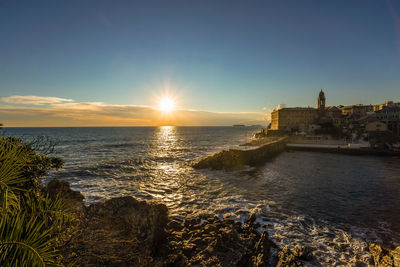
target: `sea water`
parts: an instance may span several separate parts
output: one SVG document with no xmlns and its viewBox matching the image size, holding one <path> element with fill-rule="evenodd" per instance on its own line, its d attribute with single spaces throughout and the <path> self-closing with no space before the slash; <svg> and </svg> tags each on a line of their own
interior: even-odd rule
<svg viewBox="0 0 400 267">
<path fill-rule="evenodd" d="M 120 196 L 129 196 L 160 201 L 168 206 L 170 216 L 180 218 L 190 215 L 208 214 L 244 221 L 251 212 L 256 213 L 258 220 L 269 233 L 272 239 L 280 246 L 300 243 L 309 247 L 322 265 L 353 265 L 357 263 L 369 264 L 368 244 L 373 241 L 389 246 L 400 245 L 400 157 L 353 156 L 312 152 L 285 152 L 261 166 L 231 172 L 193 169 L 191 165 L 198 158 L 248 141 L 256 128 L 244 127 L 170 127 L 37 128 L 6 128 L 2 130 L 2 135 L 16 135 L 28 140 L 44 135 L 57 144 L 52 155 L 60 157 L 66 162 L 61 170 L 50 173 L 46 180 L 57 178 L 69 181 L 73 189 L 81 191 L 88 203 Z"/>
</svg>

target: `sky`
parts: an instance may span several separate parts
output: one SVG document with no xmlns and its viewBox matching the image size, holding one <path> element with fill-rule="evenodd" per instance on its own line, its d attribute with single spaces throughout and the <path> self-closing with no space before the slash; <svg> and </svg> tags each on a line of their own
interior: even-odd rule
<svg viewBox="0 0 400 267">
<path fill-rule="evenodd" d="M 307 0 L 245 1 L 193 0 L 177 1 L 88 1 L 26 1 L 0 0 L 0 122 L 8 126 L 123 126 L 172 124 L 177 125 L 229 125 L 237 123 L 264 124 L 270 111 L 280 104 L 288 106 L 316 106 L 318 93 L 321 88 L 326 92 L 327 105 L 378 104 L 387 100 L 400 101 L 400 1 L 386 0 L 343 0 L 327 1 Z M 166 94 L 175 100 L 175 110 L 167 114 L 158 110 L 159 102 Z"/>
</svg>

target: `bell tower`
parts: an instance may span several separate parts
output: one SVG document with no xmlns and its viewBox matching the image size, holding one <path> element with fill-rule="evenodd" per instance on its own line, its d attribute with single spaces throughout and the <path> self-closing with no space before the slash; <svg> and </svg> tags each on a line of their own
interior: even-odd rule
<svg viewBox="0 0 400 267">
<path fill-rule="evenodd" d="M 322 90 L 321 88 L 321 90 L 318 97 L 318 110 L 320 115 L 322 116 L 325 112 L 325 100 L 326 100 L 324 92 Z"/>
</svg>

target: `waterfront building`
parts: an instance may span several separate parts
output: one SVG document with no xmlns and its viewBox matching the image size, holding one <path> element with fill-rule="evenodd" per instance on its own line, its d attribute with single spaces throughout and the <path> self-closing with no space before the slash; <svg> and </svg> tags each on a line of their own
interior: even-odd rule
<svg viewBox="0 0 400 267">
<path fill-rule="evenodd" d="M 400 106 L 387 106 L 382 109 L 375 112 L 378 119 L 386 124 L 387 124 L 389 130 L 394 134 L 399 137 L 400 137 Z"/>
<path fill-rule="evenodd" d="M 271 114 L 271 130 L 275 130 L 292 131 L 294 130 L 299 131 L 305 131 L 308 129 L 308 125 L 314 122 L 318 117 L 318 110 L 314 108 L 308 107 L 296 107 L 292 108 L 286 108 L 278 109 L 274 110 Z"/>
<path fill-rule="evenodd" d="M 321 90 L 318 96 L 318 103 L 317 108 L 307 107 L 301 107 L 281 108 L 279 107 L 271 112 L 271 123 L 270 130 L 289 131 L 294 131 L 307 132 L 309 129 L 309 125 L 312 124 L 318 120 L 318 118 L 322 118 L 325 114 L 326 107 L 325 106 L 326 100 L 324 92 Z"/>
<path fill-rule="evenodd" d="M 388 130 L 400 138 L 400 103 L 396 103 L 388 101 L 381 105 L 361 105 L 363 104 L 344 106 L 326 106 L 326 98 L 324 93 L 321 89 L 318 96 L 317 108 L 307 107 L 291 107 L 287 108 L 280 105 L 277 109 L 273 110 L 271 114 L 271 123 L 268 130 L 279 132 L 289 132 L 310 133 L 319 132 L 334 133 L 339 131 L 344 134 L 353 133 L 357 132 L 359 135 L 363 132 L 385 132 Z"/>
</svg>

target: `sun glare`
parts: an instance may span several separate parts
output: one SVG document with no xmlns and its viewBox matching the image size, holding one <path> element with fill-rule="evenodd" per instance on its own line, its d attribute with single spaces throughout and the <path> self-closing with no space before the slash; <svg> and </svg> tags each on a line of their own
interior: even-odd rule
<svg viewBox="0 0 400 267">
<path fill-rule="evenodd" d="M 174 107 L 174 101 L 170 98 L 166 97 L 162 99 L 160 103 L 160 110 L 167 112 L 172 111 Z"/>
</svg>

